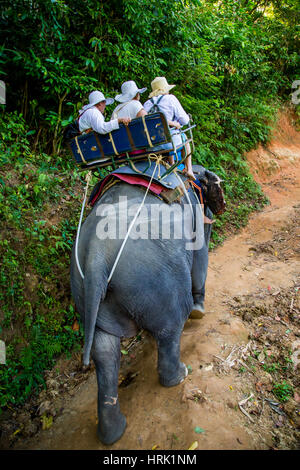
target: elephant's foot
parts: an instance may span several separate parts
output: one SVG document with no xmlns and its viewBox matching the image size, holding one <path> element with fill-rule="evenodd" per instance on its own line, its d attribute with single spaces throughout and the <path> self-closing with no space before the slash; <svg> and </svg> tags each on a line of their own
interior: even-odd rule
<svg viewBox="0 0 300 470">
<path fill-rule="evenodd" d="M 160 384 L 166 387 L 170 387 L 175 386 L 179 384 L 184 381 L 185 377 L 189 374 L 187 368 L 184 363 L 181 362 L 177 371 L 171 375 L 169 373 L 164 375 L 161 373 L 159 373 L 159 378 Z"/>
<path fill-rule="evenodd" d="M 120 439 L 124 432 L 126 427 L 126 419 L 124 415 L 120 411 L 116 412 L 115 408 L 109 409 L 106 408 L 101 411 L 101 413 L 99 417 L 98 432 L 97 432 L 99 440 L 106 445 L 110 445 Z"/>
<path fill-rule="evenodd" d="M 205 315 L 205 311 L 204 302 L 202 301 L 198 301 L 200 302 L 195 303 L 189 316 L 190 318 L 195 319 L 200 319 L 204 317 Z"/>
</svg>

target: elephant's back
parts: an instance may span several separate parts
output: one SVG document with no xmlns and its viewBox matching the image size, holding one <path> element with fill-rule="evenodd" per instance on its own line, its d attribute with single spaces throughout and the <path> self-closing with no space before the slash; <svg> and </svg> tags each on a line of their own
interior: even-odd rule
<svg viewBox="0 0 300 470">
<path fill-rule="evenodd" d="M 127 317 L 134 320 L 140 327 L 159 329 L 162 323 L 165 329 L 173 325 L 182 323 L 187 317 L 192 306 L 191 279 L 192 251 L 185 250 L 185 240 L 172 238 L 158 230 L 158 239 L 156 233 L 139 234 L 136 225 L 122 248 L 127 229 L 122 228 L 122 237 L 112 228 L 112 237 L 105 237 L 105 224 L 115 220 L 119 221 L 120 213 L 120 202 L 127 206 L 131 221 L 145 194 L 142 188 L 121 184 L 113 187 L 105 193 L 88 216 L 82 227 L 79 243 L 79 259 L 84 271 L 87 267 L 94 272 L 93 280 L 96 284 L 100 278 L 107 280 L 112 271 L 115 261 L 118 259 L 110 281 L 107 285 L 106 296 L 99 309 L 98 319 L 102 320 L 101 327 L 114 324 L 117 328 L 108 332 L 122 336 L 122 329 L 118 324 L 125 325 Z M 159 204 L 164 210 L 166 205 L 154 195 L 148 194 L 144 207 L 144 214 L 153 219 L 152 209 L 156 209 Z M 115 205 L 118 211 L 110 218 L 101 212 L 105 207 L 113 209 Z M 151 229 L 151 224 L 148 219 L 148 228 Z"/>
</svg>

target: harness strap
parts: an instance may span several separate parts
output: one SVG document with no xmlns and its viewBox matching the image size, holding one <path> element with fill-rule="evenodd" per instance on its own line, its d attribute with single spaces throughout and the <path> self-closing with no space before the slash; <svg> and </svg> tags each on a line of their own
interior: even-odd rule
<svg viewBox="0 0 300 470">
<path fill-rule="evenodd" d="M 153 104 L 154 105 L 158 106 L 159 102 L 161 101 L 164 96 L 165 95 L 161 95 L 156 102 L 155 102 L 153 98 L 150 99 L 150 100 Z"/>
<path fill-rule="evenodd" d="M 192 204 L 189 196 L 183 181 L 179 175 L 178 174 L 176 170 L 177 169 L 174 169 L 174 173 L 180 184 L 181 185 L 185 195 L 188 201 L 191 211 L 193 223 L 194 226 L 194 213 Z"/>
<path fill-rule="evenodd" d="M 153 107 L 155 104 L 158 108 L 159 109 L 158 103 L 159 105 L 159 103 L 165 95 L 161 95 L 155 103 L 152 97 L 150 100 L 153 104 Z M 173 114 L 172 121 L 174 121 L 175 117 L 175 112 L 173 109 Z"/>
<path fill-rule="evenodd" d="M 199 186 L 193 181 L 191 181 L 192 185 L 198 189 L 201 203 L 204 207 L 202 192 L 202 188 Z"/>
<path fill-rule="evenodd" d="M 131 101 L 126 102 L 121 106 L 120 107 L 117 111 L 115 110 L 113 111 L 111 119 L 117 119 L 120 112 L 125 106 L 133 101 L 134 100 L 129 100 Z"/>
<path fill-rule="evenodd" d="M 149 147 L 153 147 L 153 146 L 148 130 L 145 120 L 145 116 L 142 116 L 142 119 L 143 123 L 146 136 L 148 141 Z"/>
</svg>

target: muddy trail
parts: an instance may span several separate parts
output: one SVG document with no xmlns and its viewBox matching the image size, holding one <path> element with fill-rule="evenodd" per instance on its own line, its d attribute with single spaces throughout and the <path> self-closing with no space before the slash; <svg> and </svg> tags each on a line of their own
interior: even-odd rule
<svg viewBox="0 0 300 470">
<path fill-rule="evenodd" d="M 293 126 L 290 113 L 283 112 L 267 148 L 259 147 L 247 155 L 251 171 L 271 201 L 264 210 L 251 216 L 248 225 L 238 233 L 227 238 L 223 245 L 210 253 L 205 316 L 202 320 L 187 320 L 181 342 L 182 359 L 188 367 L 189 374 L 183 383 L 173 388 L 163 388 L 159 383 L 156 369 L 157 355 L 155 341 L 144 331 L 135 341 L 124 344 L 120 374 L 119 396 L 121 408 L 127 419 L 127 428 L 121 439 L 109 448 L 98 441 L 96 434 L 97 408 L 97 390 L 95 373 L 92 367 L 84 372 L 81 367 L 79 354 L 68 361 L 61 360 L 55 369 L 47 374 L 47 390 L 41 393 L 36 421 L 30 421 L 30 411 L 24 408 L 23 418 L 19 420 L 19 434 L 6 429 L 7 448 L 22 449 L 93 449 L 136 450 L 147 449 L 187 450 L 193 445 L 197 450 L 299 449 L 300 405 L 299 377 L 300 351 L 299 279 L 300 153 L 300 135 Z M 37 421 L 42 422 L 43 429 L 38 431 Z"/>
</svg>

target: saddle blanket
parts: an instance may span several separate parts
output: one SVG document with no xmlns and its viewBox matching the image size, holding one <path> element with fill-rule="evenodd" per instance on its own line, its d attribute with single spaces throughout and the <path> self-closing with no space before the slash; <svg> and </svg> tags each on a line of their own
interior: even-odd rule
<svg viewBox="0 0 300 470">
<path fill-rule="evenodd" d="M 159 196 L 163 190 L 170 189 L 175 189 L 180 183 L 174 173 L 171 173 L 162 178 L 161 175 L 165 174 L 166 168 L 162 165 L 158 165 L 156 169 L 155 166 L 155 162 L 151 162 L 150 167 L 148 161 L 143 161 L 135 164 L 136 171 L 128 165 L 119 168 L 108 175 L 95 186 L 90 196 L 89 203 L 92 207 L 96 203 L 106 186 L 114 177 L 129 184 L 137 185 L 145 187 L 148 187 L 149 183 L 155 169 L 154 175 L 149 190 Z"/>
<path fill-rule="evenodd" d="M 97 189 L 96 191 L 92 193 L 89 202 L 91 206 L 94 206 L 97 201 L 103 192 L 105 188 L 107 183 L 115 177 L 122 181 L 123 181 L 129 184 L 142 186 L 144 187 L 148 187 L 149 183 L 145 178 L 138 176 L 133 176 L 124 174 L 124 175 L 116 173 L 111 174 L 106 177 L 100 182 L 101 184 L 96 185 Z M 164 188 L 162 185 L 152 182 L 149 189 L 152 192 L 157 195 L 161 195 L 160 194 Z"/>
</svg>

